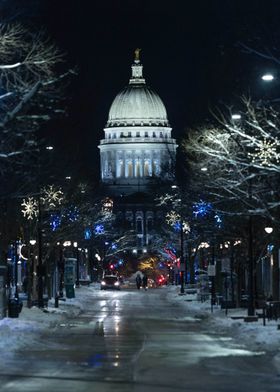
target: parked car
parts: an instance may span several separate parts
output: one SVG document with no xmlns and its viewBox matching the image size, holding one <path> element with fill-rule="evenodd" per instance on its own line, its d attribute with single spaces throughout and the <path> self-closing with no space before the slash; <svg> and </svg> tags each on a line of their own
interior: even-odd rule
<svg viewBox="0 0 280 392">
<path fill-rule="evenodd" d="M 118 277 L 114 275 L 105 275 L 102 280 L 101 283 L 101 287 L 100 285 L 101 290 L 112 289 L 116 290 L 120 290 L 120 282 Z"/>
</svg>

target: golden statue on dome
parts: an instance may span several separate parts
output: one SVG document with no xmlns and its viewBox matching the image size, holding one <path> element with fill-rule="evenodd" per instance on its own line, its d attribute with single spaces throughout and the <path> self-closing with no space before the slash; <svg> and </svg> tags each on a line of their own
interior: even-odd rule
<svg viewBox="0 0 280 392">
<path fill-rule="evenodd" d="M 141 50 L 142 49 L 138 48 L 134 51 L 135 55 L 135 62 L 140 62 L 140 52 Z"/>
</svg>

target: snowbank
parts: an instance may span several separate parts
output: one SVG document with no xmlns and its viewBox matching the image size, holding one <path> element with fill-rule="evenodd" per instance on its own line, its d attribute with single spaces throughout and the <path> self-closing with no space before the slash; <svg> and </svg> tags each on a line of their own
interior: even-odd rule
<svg viewBox="0 0 280 392">
<path fill-rule="evenodd" d="M 211 327 L 211 330 L 214 330 L 219 333 L 228 333 L 232 336 L 238 339 L 241 344 L 249 344 L 252 349 L 256 349 L 276 351 L 280 348 L 280 331 L 278 328 L 278 324 L 280 327 L 280 320 L 276 321 L 266 321 L 265 327 L 261 318 L 256 322 L 244 322 L 244 318 L 234 319 L 234 317 L 243 317 L 247 316 L 247 309 L 240 308 L 234 309 L 228 309 L 227 313 L 219 306 L 214 306 L 212 314 L 210 301 L 201 302 L 197 301 L 190 301 L 186 300 L 186 296 L 178 294 L 180 290 L 179 286 L 169 286 L 167 296 L 170 301 L 180 302 L 180 306 L 184 306 L 186 313 L 191 315 L 194 317 L 205 320 Z"/>
</svg>

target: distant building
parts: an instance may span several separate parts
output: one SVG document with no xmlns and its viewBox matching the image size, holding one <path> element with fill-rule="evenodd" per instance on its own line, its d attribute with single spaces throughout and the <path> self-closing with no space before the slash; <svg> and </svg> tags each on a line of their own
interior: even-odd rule
<svg viewBox="0 0 280 392">
<path fill-rule="evenodd" d="M 177 144 L 171 135 L 172 129 L 169 124 L 165 107 L 159 96 L 147 86 L 143 74 L 143 67 L 139 59 L 139 50 L 135 50 L 135 61 L 132 65 L 132 75 L 127 86 L 116 96 L 111 106 L 107 123 L 104 129 L 105 137 L 100 142 L 101 180 L 105 193 L 109 196 L 113 196 L 115 201 L 114 205 L 121 220 L 128 222 L 129 226 L 135 228 L 138 239 L 137 247 L 139 251 L 149 245 L 152 229 L 160 218 L 160 212 L 155 206 L 154 197 L 151 193 L 151 188 L 160 182 L 172 182 L 174 178 L 174 170 Z"/>
</svg>

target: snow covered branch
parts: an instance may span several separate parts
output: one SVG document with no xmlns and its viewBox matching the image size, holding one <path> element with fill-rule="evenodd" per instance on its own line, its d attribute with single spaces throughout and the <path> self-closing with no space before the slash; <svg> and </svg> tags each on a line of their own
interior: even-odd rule
<svg viewBox="0 0 280 392">
<path fill-rule="evenodd" d="M 183 144 L 191 170 L 196 174 L 193 178 L 193 186 L 200 192 L 206 193 L 212 202 L 225 213 L 240 215 L 254 214 L 264 216 L 272 216 L 274 220 L 279 220 L 280 194 L 279 182 L 280 178 L 280 144 L 279 140 L 280 130 L 280 120 L 279 113 L 271 107 L 257 105 L 249 99 L 242 98 L 243 109 L 240 119 L 234 121 L 230 108 L 225 112 L 218 111 L 215 117 L 217 124 L 200 128 L 190 131 Z"/>
<path fill-rule="evenodd" d="M 0 149 L 0 176 L 9 175 L 10 171 L 23 171 L 33 166 L 28 160 L 38 152 L 39 139 L 36 134 L 42 124 L 54 117 L 65 113 L 63 106 L 63 82 L 75 71 L 63 69 L 61 73 L 58 68 L 63 68 L 64 55 L 49 39 L 44 32 L 34 32 L 28 30 L 20 24 L 0 24 L 0 136 L 1 140 Z"/>
</svg>

